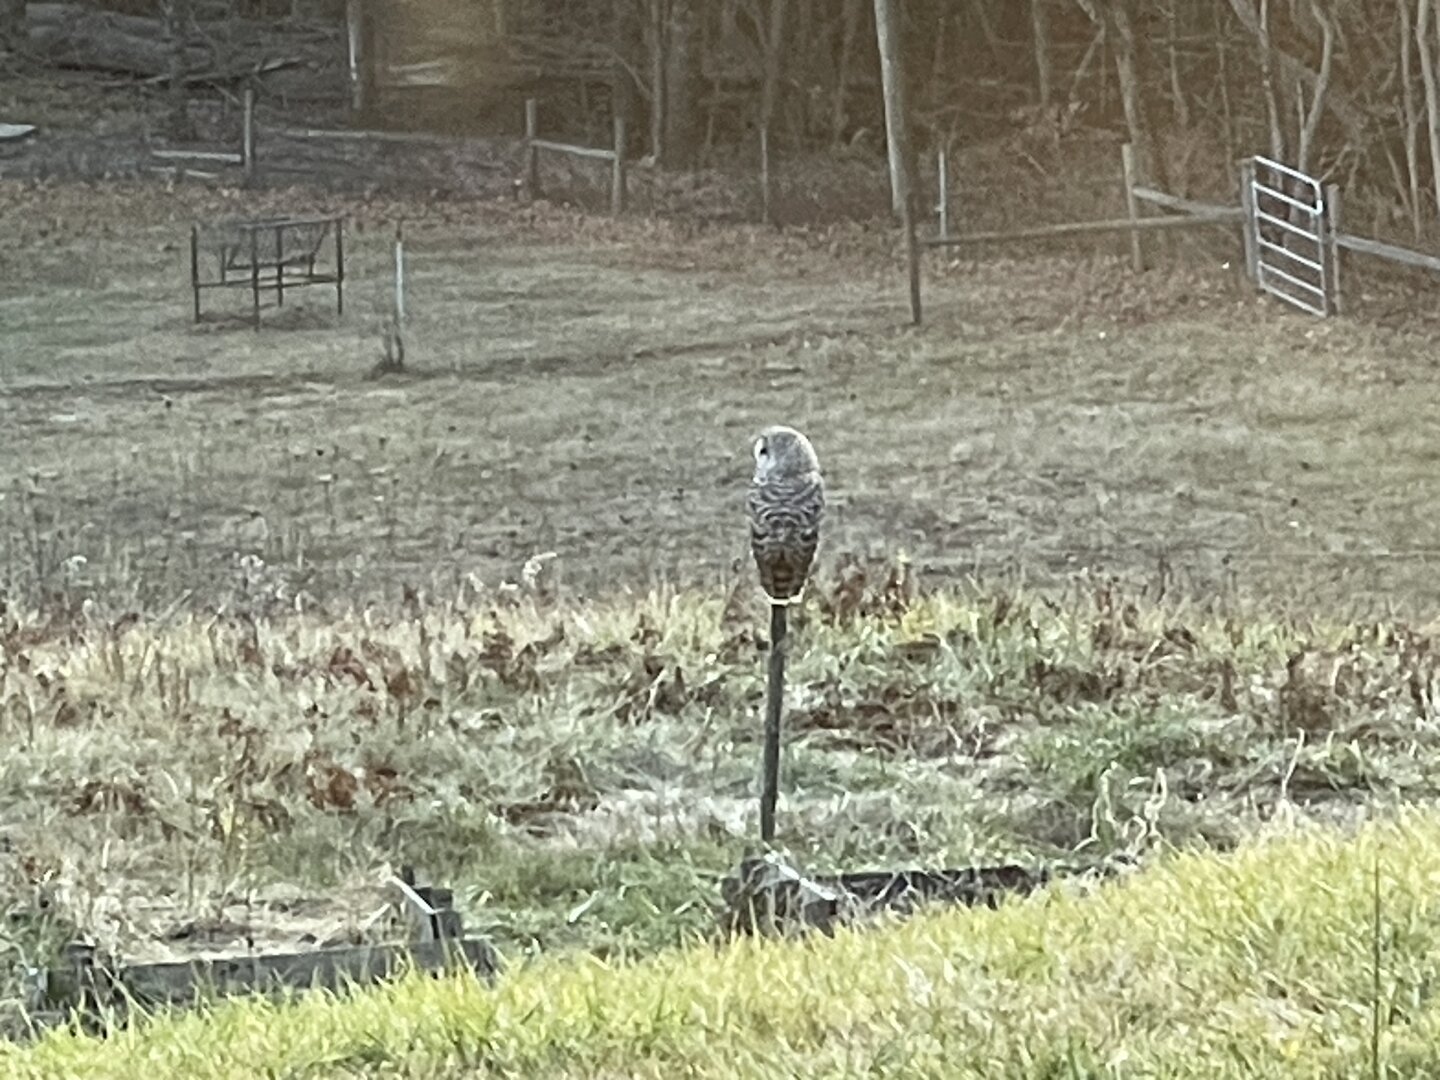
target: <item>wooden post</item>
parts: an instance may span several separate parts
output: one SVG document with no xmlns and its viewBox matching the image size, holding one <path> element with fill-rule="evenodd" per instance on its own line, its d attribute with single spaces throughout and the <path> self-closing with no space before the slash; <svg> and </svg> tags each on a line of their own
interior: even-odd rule
<svg viewBox="0 0 1440 1080">
<path fill-rule="evenodd" d="M 1242 237 L 1246 278 L 1253 284 L 1258 284 L 1258 242 L 1254 188 L 1255 168 L 1253 159 L 1247 158 L 1240 163 L 1240 197 L 1243 214 L 1242 223 Z"/>
<path fill-rule="evenodd" d="M 914 208 L 913 190 L 903 205 L 902 226 L 904 230 L 911 319 L 913 325 L 920 326 L 922 319 L 920 248 L 917 235 Z"/>
<path fill-rule="evenodd" d="M 394 312 L 397 325 L 404 323 L 406 316 L 404 286 L 403 223 L 397 221 L 394 240 Z"/>
<path fill-rule="evenodd" d="M 243 94 L 243 113 L 242 146 L 241 154 L 244 184 L 248 185 L 253 182 L 255 170 L 255 142 L 254 119 L 256 91 L 253 85 L 246 85 Z"/>
<path fill-rule="evenodd" d="M 354 113 L 361 113 L 367 105 L 365 89 L 365 68 L 370 58 L 365 54 L 364 17 L 361 0 L 346 0 L 346 17 L 348 60 L 348 73 L 351 90 L 351 108 Z"/>
<path fill-rule="evenodd" d="M 248 229 L 250 242 L 251 278 L 254 329 L 258 332 L 261 326 L 261 297 L 258 230 L 254 225 Z"/>
<path fill-rule="evenodd" d="M 334 220 L 335 236 L 336 276 L 337 317 L 343 316 L 344 305 L 343 296 L 343 286 L 345 273 L 344 264 L 344 248 L 343 239 L 344 217 L 338 217 Z"/>
<path fill-rule="evenodd" d="M 284 299 L 284 225 L 276 225 L 275 230 L 275 248 L 277 307 L 283 307 Z"/>
<path fill-rule="evenodd" d="M 525 102 L 526 173 L 525 180 L 529 198 L 533 200 L 539 196 L 538 150 L 534 144 L 538 134 L 538 104 L 535 98 L 527 98 Z"/>
<path fill-rule="evenodd" d="M 614 216 L 619 216 L 625 211 L 627 198 L 626 159 L 626 125 L 623 115 L 615 115 L 613 123 L 614 157 L 612 162 L 611 191 L 611 211 Z"/>
<path fill-rule="evenodd" d="M 1327 307 L 1331 314 L 1340 315 L 1344 313 L 1343 302 L 1341 266 L 1342 251 L 1337 241 L 1342 229 L 1342 196 L 1340 186 L 1334 182 L 1325 186 L 1326 216 L 1326 233 L 1329 277 L 1329 286 Z"/>
<path fill-rule="evenodd" d="M 760 827 L 762 843 L 770 844 L 774 841 L 776 809 L 778 804 L 779 764 L 781 745 L 781 722 L 784 688 L 784 674 L 788 611 L 786 603 L 771 603 L 770 651 L 768 660 L 766 708 L 764 720 L 761 797 L 760 802 Z"/>
<path fill-rule="evenodd" d="M 198 225 L 192 224 L 190 243 L 191 276 L 193 295 L 194 320 L 197 324 L 201 319 L 201 296 L 199 262 L 199 244 Z"/>
<path fill-rule="evenodd" d="M 942 142 L 939 147 L 937 153 L 938 201 L 937 207 L 939 236 L 943 239 L 949 237 L 949 190 L 948 167 L 948 145 Z"/>
<path fill-rule="evenodd" d="M 763 224 L 770 225 L 772 221 L 770 168 L 768 130 L 768 125 L 762 123 L 759 127 L 761 205 L 761 219 Z"/>
<path fill-rule="evenodd" d="M 1121 148 L 1122 175 L 1124 186 L 1127 218 L 1133 222 L 1139 219 L 1138 201 L 1135 196 L 1134 189 L 1137 183 L 1132 145 L 1126 142 Z M 1130 246 L 1132 270 L 1137 273 L 1143 272 L 1145 268 L 1144 255 L 1140 232 L 1132 229 L 1130 233 Z"/>
</svg>

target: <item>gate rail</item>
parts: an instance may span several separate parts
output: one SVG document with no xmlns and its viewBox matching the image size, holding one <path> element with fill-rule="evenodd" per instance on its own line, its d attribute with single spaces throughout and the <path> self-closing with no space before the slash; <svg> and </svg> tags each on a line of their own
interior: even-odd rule
<svg viewBox="0 0 1440 1080">
<path fill-rule="evenodd" d="M 1244 190 L 1247 204 L 1246 230 L 1254 253 L 1255 281 L 1260 289 L 1294 307 L 1324 318 L 1332 312 L 1331 279 L 1325 196 L 1321 183 L 1313 177 L 1258 154 L 1247 162 Z"/>
</svg>

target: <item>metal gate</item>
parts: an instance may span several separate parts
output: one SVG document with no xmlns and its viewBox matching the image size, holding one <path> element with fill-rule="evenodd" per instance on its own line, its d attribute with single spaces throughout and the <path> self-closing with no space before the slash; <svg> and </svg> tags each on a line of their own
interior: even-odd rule
<svg viewBox="0 0 1440 1080">
<path fill-rule="evenodd" d="M 1252 159 L 1248 184 L 1249 220 L 1246 225 L 1253 247 L 1256 282 L 1260 289 L 1297 308 L 1322 317 L 1330 314 L 1330 277 L 1327 267 L 1325 202 L 1321 184 L 1312 177 L 1267 158 L 1258 155 Z"/>
</svg>

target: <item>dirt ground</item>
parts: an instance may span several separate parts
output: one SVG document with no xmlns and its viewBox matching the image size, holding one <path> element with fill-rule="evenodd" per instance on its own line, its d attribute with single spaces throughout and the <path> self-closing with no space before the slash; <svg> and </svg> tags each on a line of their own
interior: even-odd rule
<svg viewBox="0 0 1440 1080">
<path fill-rule="evenodd" d="M 13 184 L 2 193 L 0 394 L 11 453 L 2 462 L 6 579 L 146 605 L 233 587 L 263 587 L 322 600 L 414 586 L 513 580 L 530 555 L 554 550 L 563 582 L 581 590 L 711 578 L 744 556 L 740 508 L 752 431 L 773 419 L 796 423 L 815 437 L 833 493 L 825 557 L 903 552 L 936 575 L 1015 569 L 1040 577 L 1082 570 L 1189 576 L 1200 590 L 1222 585 L 1347 603 L 1434 597 L 1428 508 L 1436 493 L 1434 423 L 1425 404 L 1437 379 L 1430 333 L 1351 320 L 1317 321 L 1252 297 L 1220 263 L 1193 260 L 1135 277 L 1109 252 L 929 264 L 927 326 L 910 330 L 890 238 L 861 226 L 785 233 L 639 219 L 622 223 L 507 202 L 347 203 L 294 191 L 254 194 Z M 206 323 L 191 324 L 186 226 L 193 215 L 339 206 L 349 211 L 347 313 L 337 320 L 328 288 L 298 291 L 255 332 L 243 323 L 248 295 L 208 293 Z M 407 216 L 409 372 L 374 379 L 390 287 L 391 221 Z"/>
</svg>

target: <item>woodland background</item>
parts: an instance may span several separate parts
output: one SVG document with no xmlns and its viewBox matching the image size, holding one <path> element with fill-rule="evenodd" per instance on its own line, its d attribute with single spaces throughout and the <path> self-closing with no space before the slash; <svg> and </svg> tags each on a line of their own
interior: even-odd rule
<svg viewBox="0 0 1440 1080">
<path fill-rule="evenodd" d="M 515 134 L 522 98 L 540 96 L 547 132 L 603 140 L 615 110 L 628 119 L 632 152 L 668 170 L 694 170 L 729 158 L 764 126 L 778 155 L 825 152 L 883 160 L 885 144 L 875 13 L 890 11 L 889 0 L 347 0 L 127 0 L 91 6 L 0 0 L 0 34 L 7 66 L 99 68 L 169 87 L 171 135 L 189 133 L 194 101 L 252 78 L 293 108 L 362 104 L 368 124 Z M 1259 151 L 1345 187 L 1352 214 L 1364 205 L 1380 231 L 1431 237 L 1440 203 L 1440 14 L 1431 0 L 908 0 L 893 6 L 914 154 L 1008 138 L 1018 164 L 1049 170 L 1063 167 L 1065 142 L 1082 133 L 1108 132 L 1132 142 L 1150 181 L 1183 192 L 1233 185 L 1235 159 Z M 347 40 L 359 62 L 351 76 Z"/>
</svg>

